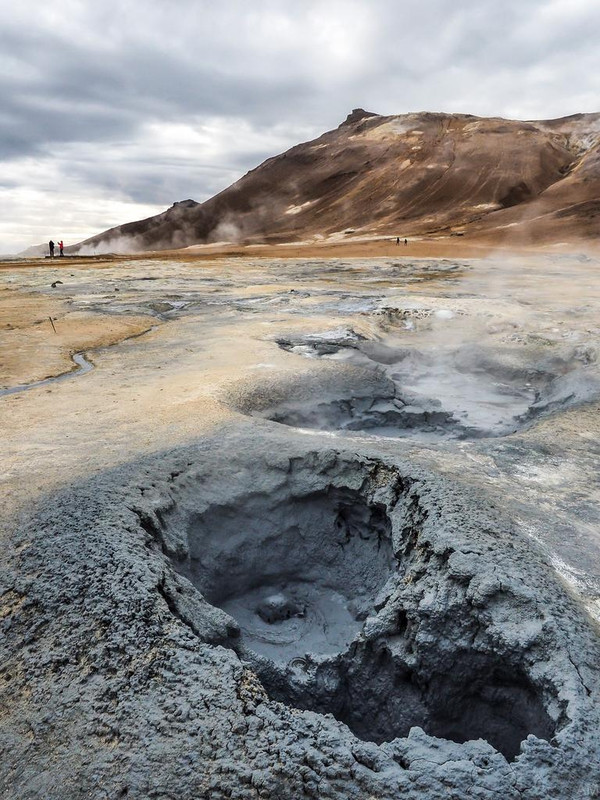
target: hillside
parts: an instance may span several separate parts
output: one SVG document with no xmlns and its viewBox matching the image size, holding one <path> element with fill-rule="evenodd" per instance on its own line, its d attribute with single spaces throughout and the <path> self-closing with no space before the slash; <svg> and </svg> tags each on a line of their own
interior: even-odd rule
<svg viewBox="0 0 600 800">
<path fill-rule="evenodd" d="M 381 116 L 357 109 L 336 129 L 267 160 L 225 190 L 201 204 L 188 200 L 175 204 L 162 214 L 114 228 L 70 248 L 71 252 L 133 251 L 175 248 L 208 242 L 273 243 L 325 238 L 377 236 L 462 235 L 475 239 L 490 236 L 497 239 L 553 241 L 596 236 L 600 211 L 600 114 L 580 114 L 556 120 L 529 122 L 436 113 Z"/>
</svg>

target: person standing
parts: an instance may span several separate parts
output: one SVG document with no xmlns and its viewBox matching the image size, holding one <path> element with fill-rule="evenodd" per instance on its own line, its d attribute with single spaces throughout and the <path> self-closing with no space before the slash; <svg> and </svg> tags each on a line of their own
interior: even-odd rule
<svg viewBox="0 0 600 800">
<path fill-rule="evenodd" d="M 63 241 L 62 239 L 58 244 L 59 244 L 59 256 L 62 257 L 64 256 L 64 251 L 63 253 L 64 248 Z"/>
<path fill-rule="evenodd" d="M 400 243 L 400 239 L 398 236 L 396 239 L 396 245 L 399 245 Z"/>
<path fill-rule="evenodd" d="M 50 257 L 53 258 L 54 256 L 54 248 L 55 246 L 53 241 L 51 240 L 49 241 L 49 245 Z"/>
</svg>

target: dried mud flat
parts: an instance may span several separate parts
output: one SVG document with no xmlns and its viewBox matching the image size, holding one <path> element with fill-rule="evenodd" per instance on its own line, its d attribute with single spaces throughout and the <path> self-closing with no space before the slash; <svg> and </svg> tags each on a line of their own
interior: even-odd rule
<svg viewBox="0 0 600 800">
<path fill-rule="evenodd" d="M 486 259 L 179 259 L 174 256 L 129 261 L 8 268 L 1 273 L 0 314 L 2 332 L 0 404 L 3 429 L 0 684 L 2 695 L 0 789 L 7 798 L 398 798 L 592 798 L 600 795 L 599 680 L 600 555 L 598 478 L 599 316 L 598 260 L 582 256 L 497 256 Z"/>
</svg>

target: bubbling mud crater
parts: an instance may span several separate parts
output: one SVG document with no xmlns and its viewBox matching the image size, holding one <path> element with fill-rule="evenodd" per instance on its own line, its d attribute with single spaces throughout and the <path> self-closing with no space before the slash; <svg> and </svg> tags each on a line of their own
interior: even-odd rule
<svg viewBox="0 0 600 800">
<path fill-rule="evenodd" d="M 280 338 L 276 342 L 282 349 L 307 358 L 316 358 L 365 369 L 378 379 L 377 391 L 364 390 L 358 382 L 353 391 L 342 396 L 319 396 L 310 400 L 291 399 L 251 413 L 289 426 L 322 430 L 365 431 L 388 437 L 439 437 L 465 439 L 506 436 L 528 426 L 536 418 L 596 397 L 600 392 L 600 376 L 590 365 L 596 355 L 584 346 L 555 354 L 489 350 L 475 343 L 420 348 L 401 346 L 394 339 L 377 341 L 366 339 L 349 329 L 296 337 Z"/>
<path fill-rule="evenodd" d="M 430 502 L 422 504 L 421 493 L 430 494 L 420 481 L 401 475 L 396 468 L 368 459 L 311 454 L 304 459 L 291 459 L 287 467 L 265 481 L 269 490 L 256 485 L 211 503 L 189 484 L 159 516 L 158 535 L 177 572 L 189 580 L 204 599 L 231 617 L 227 644 L 257 673 L 270 698 L 293 707 L 335 716 L 360 738 L 380 744 L 406 735 L 417 725 L 429 734 L 459 742 L 483 738 L 510 759 L 519 753 L 521 742 L 530 734 L 549 741 L 566 718 L 552 677 L 541 669 L 535 639 L 542 629 L 537 598 L 525 599 L 520 587 L 521 576 L 504 575 L 493 551 L 499 547 L 493 537 L 474 538 L 463 553 L 454 537 L 445 538 L 443 518 L 432 526 Z M 481 580 L 488 581 L 494 581 L 483 593 L 475 588 Z"/>
</svg>

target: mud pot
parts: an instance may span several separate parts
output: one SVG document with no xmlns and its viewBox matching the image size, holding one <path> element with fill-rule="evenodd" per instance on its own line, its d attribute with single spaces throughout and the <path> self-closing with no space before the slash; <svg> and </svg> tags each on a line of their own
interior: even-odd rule
<svg viewBox="0 0 600 800">
<path fill-rule="evenodd" d="M 212 500 L 203 477 L 188 475 L 162 502 L 139 516 L 145 529 L 158 541 L 176 572 L 210 604 L 230 617 L 223 643 L 257 674 L 271 701 L 339 719 L 358 739 L 380 745 L 399 742 L 417 726 L 430 736 L 459 743 L 483 740 L 512 762 L 526 741 L 545 742 L 554 753 L 580 713 L 571 705 L 569 684 L 587 698 L 578 670 L 548 611 L 562 590 L 542 576 L 543 564 L 519 563 L 520 544 L 479 513 L 457 537 L 456 511 L 432 478 L 428 480 L 378 460 L 311 452 L 261 478 L 261 485 L 270 484 L 268 494 L 251 484 Z M 198 618 L 190 623 L 199 630 L 203 626 Z M 169 597 L 177 608 L 177 592 Z"/>
<path fill-rule="evenodd" d="M 358 384 L 351 393 L 339 397 L 284 401 L 278 405 L 254 413 L 285 425 L 323 430 L 365 431 L 387 437 L 439 437 L 463 439 L 505 436 L 527 427 L 537 418 L 600 396 L 600 378 L 587 349 L 573 347 L 550 357 L 530 352 L 492 351 L 472 343 L 457 347 L 437 345 L 429 349 L 399 346 L 395 339 L 370 340 L 349 330 L 278 339 L 277 344 L 283 349 L 307 358 L 316 358 L 370 370 L 379 383 L 378 391 L 373 394 L 370 386 L 366 391 Z"/>
</svg>

